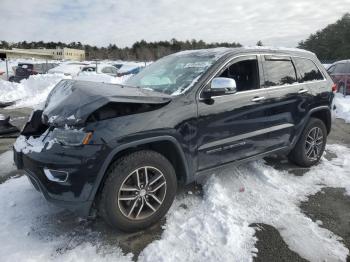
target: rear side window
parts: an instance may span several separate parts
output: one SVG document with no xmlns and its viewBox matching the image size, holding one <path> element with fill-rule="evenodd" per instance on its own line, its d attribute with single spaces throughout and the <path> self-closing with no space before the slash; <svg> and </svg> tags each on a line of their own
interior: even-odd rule
<svg viewBox="0 0 350 262">
<path fill-rule="evenodd" d="M 298 71 L 298 82 L 304 82 L 318 80 L 322 80 L 324 79 L 322 74 L 314 63 L 314 62 L 308 59 L 300 58 L 293 58 L 294 61 Z"/>
<path fill-rule="evenodd" d="M 339 63 L 335 65 L 335 68 L 333 72 L 331 73 L 340 74 L 348 73 L 347 67 L 347 63 Z"/>
<path fill-rule="evenodd" d="M 277 86 L 281 85 L 292 84 L 296 82 L 297 81 L 295 69 L 293 64 L 291 60 L 287 58 L 270 58 L 267 56 L 265 56 L 264 68 L 265 76 L 265 85 L 266 87 L 273 86 Z"/>
</svg>

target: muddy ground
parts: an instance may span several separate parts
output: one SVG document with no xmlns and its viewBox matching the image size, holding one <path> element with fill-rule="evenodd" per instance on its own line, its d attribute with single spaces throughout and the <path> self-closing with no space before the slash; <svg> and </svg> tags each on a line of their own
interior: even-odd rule
<svg viewBox="0 0 350 262">
<path fill-rule="evenodd" d="M 161 236 L 163 221 L 149 229 L 141 232 L 130 234 L 123 233 L 109 228 L 101 219 L 97 219 L 89 221 L 81 221 L 68 211 L 66 211 L 60 214 L 62 223 L 59 225 L 47 225 L 53 233 L 71 232 L 75 245 L 88 239 L 93 243 L 99 241 L 105 241 L 110 245 L 119 245 L 125 253 L 133 253 L 136 261 L 138 255 L 147 245 Z M 326 228 L 343 238 L 344 243 L 349 250 L 350 248 L 350 197 L 344 194 L 344 189 L 340 188 L 326 188 L 310 197 L 308 201 L 301 204 L 302 211 L 314 221 L 318 220 L 322 221 L 322 227 Z M 253 226 L 258 228 L 256 235 L 258 239 L 256 246 L 259 250 L 255 261 L 307 261 L 289 249 L 276 228 L 265 224 L 254 224 Z M 350 124 L 345 124 L 344 121 L 337 119 L 333 124 L 332 131 L 328 139 L 328 143 L 342 144 L 350 147 Z M 283 158 L 272 157 L 266 159 L 267 163 L 277 169 L 282 170 L 287 170 L 297 176 L 305 174 L 308 170 L 307 168 L 301 168 L 291 164 Z M 21 128 L 26 121 L 31 111 L 27 109 L 5 110 L 0 108 L 0 114 L 11 115 L 13 124 Z M 11 149 L 15 138 L 0 138 L 0 154 Z M 180 190 L 179 194 L 184 194 L 188 191 L 196 192 L 201 195 L 200 188 L 198 185 L 192 184 Z M 10 171 L 5 177 L 0 180 L 0 183 L 12 176 L 19 173 L 16 171 Z M 72 248 L 68 242 L 66 246 L 62 246 L 58 252 Z M 328 152 L 325 157 L 333 157 Z M 186 208 L 183 205 L 178 208 Z M 46 220 L 49 224 L 50 219 Z"/>
</svg>

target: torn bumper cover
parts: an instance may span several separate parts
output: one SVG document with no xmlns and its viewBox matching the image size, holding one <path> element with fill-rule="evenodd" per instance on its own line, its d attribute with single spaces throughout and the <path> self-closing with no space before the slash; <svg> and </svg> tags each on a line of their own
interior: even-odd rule
<svg viewBox="0 0 350 262">
<path fill-rule="evenodd" d="M 31 182 L 37 190 L 41 192 L 48 201 L 73 211 L 82 216 L 88 216 L 93 200 L 91 194 L 94 188 L 97 176 L 105 159 L 109 152 L 108 148 L 101 145 L 84 145 L 80 147 L 73 147 L 69 148 L 69 154 L 63 145 L 55 143 L 51 145 L 47 142 L 40 145 L 39 142 L 33 144 L 33 139 L 25 139 L 22 135 L 15 144 L 13 149 L 14 153 L 14 161 L 18 169 L 23 169 Z"/>
</svg>

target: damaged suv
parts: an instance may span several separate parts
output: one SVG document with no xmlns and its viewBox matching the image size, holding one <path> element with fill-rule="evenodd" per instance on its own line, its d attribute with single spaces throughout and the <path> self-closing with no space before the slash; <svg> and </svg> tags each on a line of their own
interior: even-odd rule
<svg viewBox="0 0 350 262">
<path fill-rule="evenodd" d="M 147 227 L 157 222 L 166 214 L 175 197 L 178 183 L 190 183 L 200 175 L 213 173 L 216 168 L 274 154 L 286 154 L 294 163 L 306 167 L 316 164 L 322 156 L 331 127 L 333 93 L 336 87 L 314 54 L 300 50 L 257 48 L 219 48 L 206 50 L 186 51 L 165 57 L 150 65 L 121 85 L 69 80 L 62 80 L 50 93 L 42 110 L 34 111 L 14 146 L 14 157 L 17 167 L 24 170 L 36 189 L 42 192 L 47 200 L 73 210 L 84 216 L 92 215 L 96 210 L 110 225 L 126 231 L 136 231 Z"/>
</svg>

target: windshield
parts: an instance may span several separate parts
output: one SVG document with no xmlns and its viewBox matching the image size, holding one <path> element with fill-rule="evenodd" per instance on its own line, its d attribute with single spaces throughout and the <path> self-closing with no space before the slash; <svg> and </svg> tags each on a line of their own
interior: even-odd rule
<svg viewBox="0 0 350 262">
<path fill-rule="evenodd" d="M 193 85 L 199 78 L 217 59 L 213 54 L 202 55 L 204 54 L 189 53 L 191 54 L 180 54 L 167 56 L 151 64 L 125 82 L 126 85 L 149 89 L 171 95 L 178 95 L 182 93 L 193 86 Z"/>
</svg>

